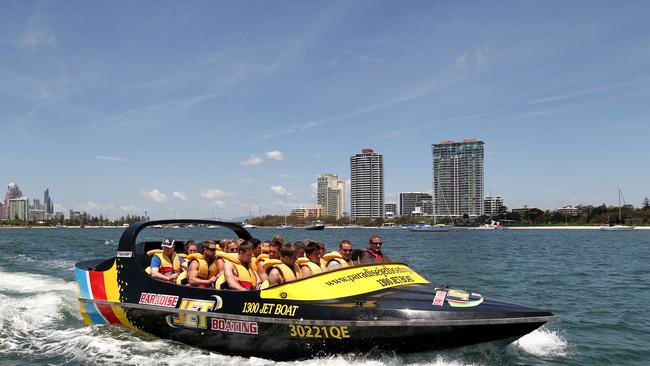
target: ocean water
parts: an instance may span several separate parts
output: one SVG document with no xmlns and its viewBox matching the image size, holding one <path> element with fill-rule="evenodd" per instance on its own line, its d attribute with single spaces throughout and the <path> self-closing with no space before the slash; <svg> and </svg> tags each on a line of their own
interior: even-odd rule
<svg viewBox="0 0 650 366">
<path fill-rule="evenodd" d="M 322 231 L 255 229 L 251 231 L 256 238 L 267 239 L 280 232 L 289 241 L 309 239 L 326 242 L 329 250 L 335 250 L 342 239 L 351 240 L 355 248 L 363 248 L 374 231 L 382 235 L 385 251 L 392 259 L 405 261 L 431 281 L 552 311 L 558 318 L 503 349 L 487 345 L 472 346 L 459 349 L 411 354 L 346 354 L 298 362 L 275 362 L 267 359 L 224 356 L 112 326 L 85 326 L 81 320 L 73 271 L 75 261 L 114 256 L 122 229 L 61 229 L 0 229 L 0 248 L 5 255 L 0 263 L 0 364 L 20 365 L 45 364 L 218 365 L 299 365 L 304 366 L 389 365 L 644 365 L 650 362 L 650 231 L 620 232 L 604 232 L 587 230 L 533 231 L 460 231 L 444 233 L 414 233 L 403 230 L 331 229 Z M 233 237 L 226 229 L 182 229 L 144 230 L 139 237 L 149 240 L 158 240 L 168 236 L 181 240 Z"/>
</svg>

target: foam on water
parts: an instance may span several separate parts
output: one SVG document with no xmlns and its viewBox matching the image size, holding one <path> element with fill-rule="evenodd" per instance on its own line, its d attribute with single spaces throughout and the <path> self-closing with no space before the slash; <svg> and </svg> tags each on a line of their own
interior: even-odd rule
<svg viewBox="0 0 650 366">
<path fill-rule="evenodd" d="M 543 328 L 540 328 L 513 342 L 512 346 L 516 348 L 524 351 L 532 355 L 540 357 L 559 356 L 568 356 L 568 343 L 564 337 L 562 336 L 560 331 Z"/>
</svg>

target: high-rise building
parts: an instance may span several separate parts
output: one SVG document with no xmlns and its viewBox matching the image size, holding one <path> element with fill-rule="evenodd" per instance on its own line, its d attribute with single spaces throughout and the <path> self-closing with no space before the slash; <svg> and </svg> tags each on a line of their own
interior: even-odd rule
<svg viewBox="0 0 650 366">
<path fill-rule="evenodd" d="M 345 207 L 345 203 L 344 199 L 345 195 L 345 182 L 336 175 L 327 173 L 320 175 L 317 179 L 317 204 L 321 204 L 323 209 L 322 212 L 323 216 L 335 217 L 337 220 L 341 218 Z"/>
<path fill-rule="evenodd" d="M 433 186 L 434 212 L 435 216 L 445 216 L 460 217 L 466 214 L 471 217 L 483 215 L 484 167 L 484 142 L 476 139 L 466 139 L 462 142 L 444 141 L 432 145 L 433 163 Z"/>
<path fill-rule="evenodd" d="M 399 192 L 399 203 L 400 207 L 399 214 L 403 216 L 409 216 L 416 212 L 420 213 L 416 216 L 425 215 L 432 215 L 432 198 L 431 194 L 423 192 Z"/>
<path fill-rule="evenodd" d="M 28 216 L 29 200 L 25 197 L 18 198 L 13 198 L 9 200 L 9 217 L 8 215 L 9 220 L 26 220 Z"/>
<path fill-rule="evenodd" d="M 385 203 L 384 207 L 384 213 L 386 218 L 393 217 L 398 216 L 397 205 L 396 203 Z"/>
<path fill-rule="evenodd" d="M 354 155 L 350 157 L 351 183 L 351 197 L 350 204 L 351 208 L 350 219 L 355 220 L 358 218 L 384 218 L 384 179 L 383 156 L 374 152 L 372 149 L 366 148 L 359 154 Z"/>
<path fill-rule="evenodd" d="M 49 195 L 49 189 L 44 190 L 44 198 L 43 203 L 44 207 L 43 208 L 46 212 L 48 214 L 53 214 L 54 212 L 54 206 L 52 201 Z"/>
<path fill-rule="evenodd" d="M 505 212 L 504 202 L 503 197 L 499 196 L 486 196 L 484 199 L 484 214 L 493 217 L 498 217 Z"/>
<path fill-rule="evenodd" d="M 13 199 L 22 197 L 22 192 L 15 183 L 10 183 L 8 186 L 7 191 L 5 195 L 4 201 L 3 208 L 2 212 L 0 212 L 0 219 L 13 219 L 13 217 L 10 217 L 10 210 L 11 208 L 10 204 L 10 200 Z"/>
</svg>

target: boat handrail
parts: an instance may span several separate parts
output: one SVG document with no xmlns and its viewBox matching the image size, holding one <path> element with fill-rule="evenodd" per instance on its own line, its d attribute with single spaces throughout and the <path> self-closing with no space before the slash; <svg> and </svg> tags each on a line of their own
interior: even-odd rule
<svg viewBox="0 0 650 366">
<path fill-rule="evenodd" d="M 138 235 L 144 228 L 156 225 L 179 224 L 194 224 L 217 225 L 230 229 L 237 235 L 237 237 L 245 240 L 249 240 L 253 238 L 249 232 L 237 223 L 211 220 L 197 219 L 169 219 L 165 220 L 140 221 L 132 224 L 124 231 L 120 239 L 118 247 L 118 259 L 121 253 L 131 252 L 132 254 L 128 257 L 133 257 L 137 254 L 136 249 L 136 240 Z"/>
</svg>

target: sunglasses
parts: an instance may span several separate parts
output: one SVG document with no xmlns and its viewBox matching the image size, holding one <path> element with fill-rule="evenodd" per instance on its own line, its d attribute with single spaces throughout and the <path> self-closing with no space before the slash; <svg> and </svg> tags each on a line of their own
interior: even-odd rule
<svg viewBox="0 0 650 366">
<path fill-rule="evenodd" d="M 343 248 L 342 252 L 351 252 L 354 250 L 350 249 L 348 250 L 344 249 Z"/>
<path fill-rule="evenodd" d="M 380 242 L 371 242 L 371 244 L 376 245 L 381 245 L 384 243 Z"/>
<path fill-rule="evenodd" d="M 238 252 L 238 248 L 232 248 L 228 249 L 228 252 L 233 253 Z"/>
<path fill-rule="evenodd" d="M 215 251 L 216 251 L 216 246 L 215 248 L 209 247 L 207 248 L 206 249 L 206 250 Z"/>
</svg>

